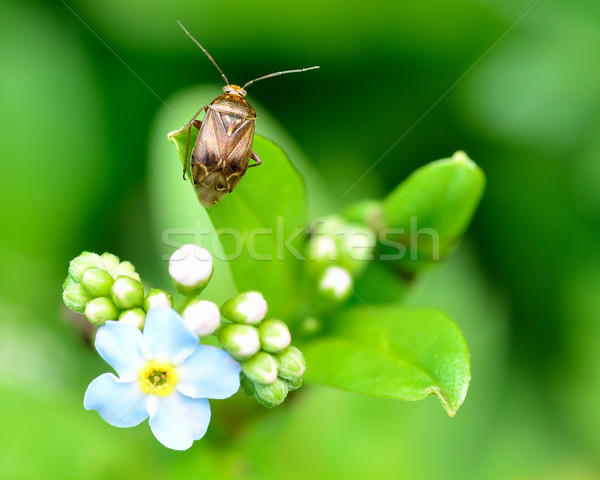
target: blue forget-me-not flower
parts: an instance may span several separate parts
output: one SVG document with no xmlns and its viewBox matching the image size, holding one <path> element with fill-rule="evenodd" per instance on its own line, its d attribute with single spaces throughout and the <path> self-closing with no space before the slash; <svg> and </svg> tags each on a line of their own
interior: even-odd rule
<svg viewBox="0 0 600 480">
<path fill-rule="evenodd" d="M 97 410 L 103 419 L 113 426 L 130 427 L 137 425 L 149 417 L 149 425 L 156 438 L 169 449 L 186 450 L 206 433 L 210 419 L 210 407 L 207 399 L 224 399 L 236 393 L 240 384 L 240 364 L 219 348 L 199 344 L 197 335 L 188 328 L 179 314 L 169 306 L 161 305 L 150 309 L 147 315 L 143 332 L 134 326 L 115 321 L 109 321 L 98 330 L 95 342 L 97 351 L 114 369 L 118 376 L 111 373 L 104 373 L 91 382 L 85 394 L 84 407 L 89 410 Z"/>
</svg>

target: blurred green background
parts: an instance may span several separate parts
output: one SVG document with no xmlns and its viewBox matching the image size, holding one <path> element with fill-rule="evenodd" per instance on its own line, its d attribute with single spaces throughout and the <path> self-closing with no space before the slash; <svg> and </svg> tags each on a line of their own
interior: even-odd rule
<svg viewBox="0 0 600 480">
<path fill-rule="evenodd" d="M 2 370 L 0 377 L 0 477 L 5 478 L 176 478 L 343 478 L 472 479 L 600 479 L 600 248 L 600 4 L 594 0 L 552 1 L 528 2 L 511 0 L 398 2 L 378 0 L 357 4 L 345 2 L 166 2 L 69 0 L 52 2 L 4 0 L 0 7 L 0 126 L 2 169 L 0 177 L 0 355 Z M 154 440 L 146 424 L 129 430 L 110 430 L 96 413 L 82 410 L 82 397 L 88 382 L 107 367 L 79 336 L 59 298 L 69 260 L 82 250 L 109 251 L 133 262 L 144 276 L 164 283 L 165 262 L 160 262 L 160 234 L 163 227 L 186 228 L 160 209 L 160 184 L 150 167 L 153 145 L 166 143 L 166 132 L 153 127 L 157 114 L 174 130 L 211 97 L 198 98 L 184 111 L 169 111 L 164 105 L 178 90 L 201 83 L 214 84 L 214 98 L 219 92 L 219 74 L 175 23 L 179 18 L 209 51 L 234 84 L 277 70 L 320 65 L 319 71 L 268 80 L 250 87 L 249 98 L 258 113 L 257 129 L 286 146 L 294 162 L 304 162 L 327 182 L 331 204 L 312 199 L 311 211 L 318 214 L 366 197 L 381 198 L 414 168 L 463 148 L 488 175 L 488 189 L 465 242 L 449 261 L 423 275 L 408 294 L 407 303 L 442 308 L 461 326 L 471 349 L 474 378 L 465 404 L 454 419 L 447 418 L 434 398 L 413 404 L 365 397 L 309 386 L 272 412 L 252 408 L 240 397 L 240 410 L 215 401 L 209 434 L 186 453 L 168 451 Z M 179 170 L 175 149 L 163 160 Z M 375 163 L 375 167 L 347 195 L 343 194 Z"/>
</svg>

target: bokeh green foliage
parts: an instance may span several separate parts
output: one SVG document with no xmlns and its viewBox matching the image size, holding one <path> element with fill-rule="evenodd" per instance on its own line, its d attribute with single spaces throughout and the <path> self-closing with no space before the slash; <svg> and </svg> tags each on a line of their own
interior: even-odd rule
<svg viewBox="0 0 600 480">
<path fill-rule="evenodd" d="M 529 7 L 521 2 L 371 2 L 349 6 L 340 2 L 323 2 L 231 4 L 187 2 L 66 2 L 178 113 L 160 112 L 167 128 L 148 129 L 161 103 L 62 3 L 6 1 L 0 7 L 0 75 L 2 160 L 1 201 L 0 353 L 10 372 L 0 383 L 0 404 L 6 413 L 0 440 L 0 470 L 5 478 L 60 477 L 106 430 L 106 424 L 81 408 L 82 391 L 105 367 L 65 320 L 59 293 L 67 262 L 83 249 L 114 252 L 166 286 L 166 275 L 155 259 L 169 251 L 156 233 L 205 222 L 207 218 L 165 208 L 157 184 L 177 193 L 177 202 L 196 202 L 195 195 L 176 173 L 164 175 L 148 169 L 148 144 L 165 143 L 164 133 L 183 125 L 199 107 L 219 94 L 218 85 L 198 93 L 197 104 L 181 106 L 169 95 L 187 84 L 218 80 L 218 74 L 175 25 L 178 18 L 201 40 L 234 82 L 280 69 L 321 64 L 321 70 L 251 86 L 250 99 L 259 116 L 257 131 L 281 144 L 305 178 L 316 170 L 326 179 L 325 199 L 309 193 L 309 216 L 328 213 L 362 198 L 382 198 L 415 168 L 462 148 L 479 163 L 489 180 L 483 202 L 465 243 L 444 267 L 428 272 L 408 290 L 410 303 L 440 308 L 456 320 L 469 343 L 474 367 L 468 403 L 485 424 L 468 409 L 447 420 L 432 400 L 409 405 L 317 388 L 307 389 L 289 408 L 257 417 L 245 431 L 236 430 L 232 411 L 217 406 L 209 436 L 186 456 L 163 450 L 144 429 L 112 431 L 65 478 L 193 478 L 200 475 L 258 478 L 304 478 L 303 470 L 288 468 L 301 459 L 318 477 L 379 475 L 400 478 L 522 479 L 536 477 L 484 425 L 489 425 L 545 480 L 585 480 L 599 477 L 600 444 L 598 343 L 600 164 L 598 63 L 593 61 L 600 39 L 600 7 L 596 1 L 540 2 L 344 199 L 340 198 Z M 218 270 L 206 294 L 225 299 L 235 290 L 230 273 Z M 374 299 L 380 293 L 370 285 L 358 285 Z M 381 280 L 393 285 L 385 270 L 378 270 Z M 272 115 L 296 141 L 268 119 Z M 407 286 L 393 283 L 399 293 Z"/>
</svg>

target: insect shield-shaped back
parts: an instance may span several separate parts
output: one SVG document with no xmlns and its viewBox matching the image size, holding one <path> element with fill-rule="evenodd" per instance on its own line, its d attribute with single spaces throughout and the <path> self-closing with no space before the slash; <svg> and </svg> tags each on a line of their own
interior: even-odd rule
<svg viewBox="0 0 600 480">
<path fill-rule="evenodd" d="M 260 165 L 260 160 L 252 151 L 255 126 L 256 114 L 248 102 L 239 94 L 233 92 L 220 95 L 211 103 L 201 124 L 192 154 L 191 163 L 192 180 L 200 203 L 206 207 L 213 206 L 234 189 L 246 172 L 251 157 L 255 158 Z"/>
<path fill-rule="evenodd" d="M 185 179 L 187 171 L 192 126 L 198 128 L 198 134 L 192 150 L 191 159 L 191 176 L 198 199 L 203 206 L 210 207 L 216 204 L 236 187 L 249 167 L 261 165 L 262 161 L 259 156 L 252 150 L 255 127 L 256 114 L 245 98 L 246 93 L 245 88 L 257 81 L 284 74 L 302 72 L 319 68 L 318 66 L 308 68 L 275 72 L 247 82 L 243 87 L 231 84 L 225 75 L 210 55 L 178 21 L 180 26 L 185 32 L 207 56 L 219 71 L 226 85 L 222 88 L 225 93 L 216 98 L 209 106 L 203 106 L 185 126 L 176 131 L 169 133 L 168 138 L 177 144 L 185 131 L 187 139 L 183 157 L 183 174 Z M 202 122 L 195 119 L 203 110 L 207 112 Z M 249 164 L 252 159 L 257 163 Z"/>
</svg>

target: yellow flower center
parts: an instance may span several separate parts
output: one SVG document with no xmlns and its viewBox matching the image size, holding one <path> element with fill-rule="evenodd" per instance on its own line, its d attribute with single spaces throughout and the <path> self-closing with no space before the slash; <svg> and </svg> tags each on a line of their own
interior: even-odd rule
<svg viewBox="0 0 600 480">
<path fill-rule="evenodd" d="M 175 368 L 172 364 L 163 362 L 150 361 L 140 371 L 139 378 L 141 389 L 146 393 L 164 396 L 168 395 L 178 381 L 178 377 Z"/>
</svg>

